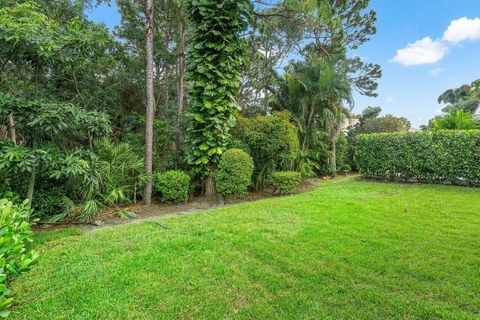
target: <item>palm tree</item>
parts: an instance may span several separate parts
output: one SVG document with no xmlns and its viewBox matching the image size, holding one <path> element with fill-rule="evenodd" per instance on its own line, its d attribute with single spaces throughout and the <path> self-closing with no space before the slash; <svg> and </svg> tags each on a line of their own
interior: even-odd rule
<svg viewBox="0 0 480 320">
<path fill-rule="evenodd" d="M 301 62 L 290 65 L 284 78 L 280 83 L 280 89 L 275 101 L 274 108 L 281 109 L 287 109 L 293 113 L 298 123 L 302 137 L 302 147 L 306 148 L 311 140 L 315 138 L 319 125 L 323 122 L 321 117 L 325 109 L 335 110 L 345 102 L 351 103 L 351 88 L 345 70 L 344 60 L 341 55 L 329 58 L 313 57 Z"/>
<path fill-rule="evenodd" d="M 353 102 L 350 81 L 347 75 L 344 55 L 338 55 L 327 58 L 313 56 L 304 61 L 290 65 L 284 78 L 280 83 L 280 89 L 273 107 L 287 109 L 294 115 L 299 127 L 301 136 L 301 145 L 303 154 L 317 143 L 319 130 L 327 133 L 332 147 L 332 172 L 336 173 L 336 151 L 335 144 L 346 120 L 350 115 L 350 109 L 345 107 L 344 104 L 351 106 Z"/>
<path fill-rule="evenodd" d="M 472 130 L 480 128 L 480 121 L 477 119 L 470 113 L 460 110 L 453 113 L 450 113 L 442 117 L 438 117 L 432 121 L 433 130 Z"/>
</svg>

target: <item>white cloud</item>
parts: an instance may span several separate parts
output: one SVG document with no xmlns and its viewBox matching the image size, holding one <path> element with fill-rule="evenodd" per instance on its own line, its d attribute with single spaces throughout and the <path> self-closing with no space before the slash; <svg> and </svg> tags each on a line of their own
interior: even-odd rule
<svg viewBox="0 0 480 320">
<path fill-rule="evenodd" d="M 432 77 L 436 77 L 445 70 L 441 68 L 437 68 L 435 69 L 434 69 L 430 71 L 429 70 L 429 75 Z"/>
<path fill-rule="evenodd" d="M 393 97 L 389 97 L 385 100 L 386 102 L 387 103 L 394 103 L 395 99 Z"/>
<path fill-rule="evenodd" d="M 466 40 L 470 40 L 472 41 L 476 40 L 480 40 L 480 18 L 470 19 L 465 17 L 452 21 L 447 29 L 444 34 L 443 39 L 444 40 L 455 44 Z"/>
<path fill-rule="evenodd" d="M 442 41 L 437 40 L 433 41 L 430 37 L 426 37 L 421 40 L 408 44 L 406 48 L 398 50 L 395 57 L 390 61 L 401 64 L 405 66 L 412 66 L 426 64 L 431 64 L 435 63 L 439 61 L 448 53 L 449 49 Z"/>
</svg>

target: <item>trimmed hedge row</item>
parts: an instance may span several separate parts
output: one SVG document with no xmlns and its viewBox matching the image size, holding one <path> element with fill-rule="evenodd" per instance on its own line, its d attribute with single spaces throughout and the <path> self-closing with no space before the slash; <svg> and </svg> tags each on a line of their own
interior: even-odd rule
<svg viewBox="0 0 480 320">
<path fill-rule="evenodd" d="M 366 177 L 396 181 L 419 182 L 480 186 L 480 130 L 472 130 L 468 131 L 436 131 L 378 134 L 360 135 L 355 160 L 360 172 Z"/>
</svg>

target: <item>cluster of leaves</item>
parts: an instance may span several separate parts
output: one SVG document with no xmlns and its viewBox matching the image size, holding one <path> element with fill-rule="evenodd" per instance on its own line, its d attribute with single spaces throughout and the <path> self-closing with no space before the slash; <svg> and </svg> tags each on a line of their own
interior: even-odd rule
<svg viewBox="0 0 480 320">
<path fill-rule="evenodd" d="M 21 99 L 11 95 L 0 93 L 0 121 L 6 124 L 9 114 L 14 117 L 16 131 L 23 137 L 27 145 L 32 146 L 41 142 L 53 143 L 58 146 L 64 148 L 78 145 L 78 143 L 86 145 L 91 144 L 95 137 L 108 135 L 112 133 L 109 116 L 105 113 L 96 111 L 90 111 L 82 108 L 70 103 L 51 103 L 42 101 Z"/>
<path fill-rule="evenodd" d="M 104 207 L 125 203 L 130 203 L 136 201 L 143 179 L 142 173 L 144 166 L 143 158 L 137 155 L 129 144 L 125 143 L 113 143 L 106 137 L 95 141 L 93 151 L 89 153 L 88 164 L 87 170 L 83 173 L 70 177 L 66 182 L 66 184 L 72 194 L 74 200 L 81 205 L 75 206 L 71 211 L 83 221 L 88 221 L 98 214 L 99 210 Z"/>
<path fill-rule="evenodd" d="M 437 117 L 431 121 L 431 126 L 433 130 L 471 130 L 480 129 L 480 120 L 476 118 L 470 113 L 462 110 L 457 110 L 459 111 L 451 112 L 444 116 Z"/>
<path fill-rule="evenodd" d="M 464 85 L 458 88 L 454 89 L 449 89 L 440 95 L 438 99 L 438 103 L 444 103 L 448 105 L 441 111 L 448 113 L 454 113 L 458 111 L 462 111 L 470 113 L 474 113 L 480 106 L 480 79 L 473 82 L 469 85 Z"/>
<path fill-rule="evenodd" d="M 302 177 L 300 173 L 291 171 L 287 171 L 285 172 L 276 172 L 271 175 L 270 180 L 271 180 L 270 184 L 274 191 L 278 191 L 279 193 L 284 194 L 289 193 L 293 191 L 300 185 L 302 181 Z"/>
<path fill-rule="evenodd" d="M 163 173 L 157 173 L 154 179 L 154 191 L 161 195 L 162 200 L 166 202 L 176 202 L 174 203 L 186 202 L 188 199 L 190 188 L 190 179 L 189 175 L 182 171 L 171 170 Z"/>
<path fill-rule="evenodd" d="M 367 177 L 397 181 L 414 181 L 436 183 L 466 184 L 480 186 L 480 130 L 470 131 L 435 131 L 363 135 L 359 137 L 355 161 L 361 173 Z"/>
<path fill-rule="evenodd" d="M 10 292 L 8 285 L 12 278 L 30 270 L 30 268 L 38 261 L 38 254 L 33 251 L 27 251 L 26 247 L 28 243 L 32 241 L 31 238 L 32 233 L 30 227 L 29 221 L 32 211 L 26 202 L 19 205 L 15 205 L 11 202 L 4 199 L 0 199 L 0 318 L 6 318 L 9 314 L 8 307 L 13 303 L 13 298 L 9 296 Z"/>
<path fill-rule="evenodd" d="M 254 165 L 252 157 L 247 153 L 240 149 L 230 149 L 224 153 L 216 171 L 215 172 L 215 177 L 217 192 L 223 196 L 238 195 L 242 195 L 246 193 L 248 188 L 252 182 L 252 176 L 254 169 Z"/>
<path fill-rule="evenodd" d="M 240 85 L 240 77 L 245 47 L 245 43 L 241 36 L 241 32 L 247 29 L 248 25 L 247 19 L 252 9 L 250 1 L 246 0 L 226 0 L 221 2 L 214 0 L 191 0 L 188 5 L 191 31 L 191 40 L 187 56 L 188 60 L 187 66 L 188 76 L 193 85 L 190 94 L 193 104 L 190 109 L 192 124 L 189 130 L 189 143 L 191 150 L 189 156 L 189 162 L 195 166 L 200 176 L 205 177 L 210 176 L 218 163 L 223 153 L 227 148 L 230 128 L 235 124 L 235 115 L 239 110 L 236 100 Z"/>
<path fill-rule="evenodd" d="M 261 190 L 268 186 L 268 178 L 274 172 L 280 170 L 287 170 L 291 168 L 299 153 L 300 147 L 297 128 L 290 121 L 291 115 L 288 111 L 276 112 L 269 116 L 258 116 L 252 119 L 245 118 L 241 116 L 237 117 L 238 123 L 233 132 L 234 139 L 231 145 L 245 150 L 252 156 L 255 165 L 254 178 L 256 190 Z"/>
<path fill-rule="evenodd" d="M 384 116 L 380 116 L 382 109 L 377 106 L 369 106 L 363 110 L 361 114 L 358 117 L 358 121 L 348 132 L 348 164 L 356 170 L 356 165 L 354 161 L 354 158 L 359 135 L 363 134 L 380 133 L 405 132 L 410 130 L 411 124 L 405 117 L 398 117 L 388 114 Z"/>
<path fill-rule="evenodd" d="M 36 3 L 44 1 L 22 1 L 22 3 L 15 2 L 6 4 L 0 11 L 0 56 L 2 76 L 0 80 L 4 90 L 27 97 L 36 97 L 53 98 L 60 101 L 74 101 L 82 106 L 97 107 L 105 101 L 109 101 L 108 94 L 100 92 L 115 64 L 112 53 L 116 50 L 116 43 L 106 27 L 89 21 L 83 16 L 78 13 L 66 19 L 53 11 L 60 8 L 64 11 L 75 8 L 74 4 L 67 5 L 62 1 L 65 6 L 56 1 L 48 3 Z"/>
</svg>

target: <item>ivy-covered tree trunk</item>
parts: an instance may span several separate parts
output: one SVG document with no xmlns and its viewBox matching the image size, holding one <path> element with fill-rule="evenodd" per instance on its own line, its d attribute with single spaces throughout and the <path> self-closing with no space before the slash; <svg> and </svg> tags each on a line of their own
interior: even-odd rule
<svg viewBox="0 0 480 320">
<path fill-rule="evenodd" d="M 145 182 L 144 201 L 144 205 L 151 205 L 152 196 L 152 192 L 153 150 L 153 131 L 154 109 L 154 95 L 153 82 L 154 78 L 153 53 L 153 38 L 154 34 L 153 15 L 153 0 L 147 0 L 146 15 L 146 53 L 147 57 L 146 76 L 146 93 L 147 97 L 146 116 L 145 164 L 147 178 Z"/>
<path fill-rule="evenodd" d="M 230 128 L 235 124 L 235 115 L 239 110 L 236 100 L 240 85 L 241 68 L 244 60 L 245 43 L 240 34 L 249 26 L 247 20 L 252 8 L 249 0 L 190 0 L 188 4 L 192 39 L 189 46 L 187 70 L 189 80 L 194 84 L 190 94 L 193 104 L 190 110 L 192 121 L 189 131 L 189 161 L 195 168 L 198 174 L 204 181 L 204 192 L 207 197 L 215 194 L 213 175 L 214 169 L 218 163 L 222 154 L 227 148 Z"/>
</svg>

